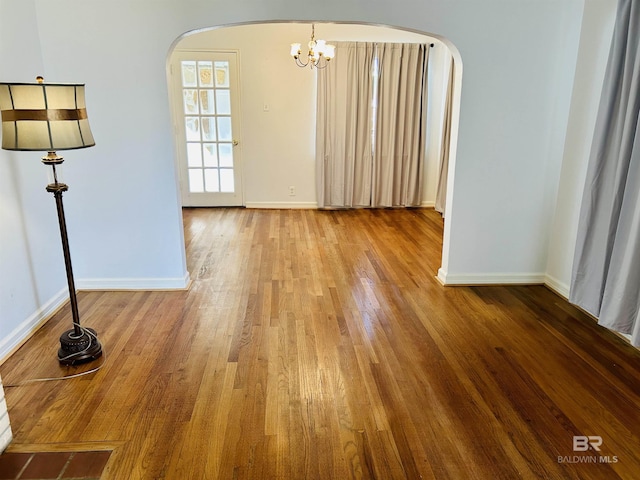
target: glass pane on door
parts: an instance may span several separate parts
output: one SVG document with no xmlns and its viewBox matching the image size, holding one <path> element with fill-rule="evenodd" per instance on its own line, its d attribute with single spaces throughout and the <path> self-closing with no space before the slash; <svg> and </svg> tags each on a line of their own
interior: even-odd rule
<svg viewBox="0 0 640 480">
<path fill-rule="evenodd" d="M 224 168 L 220 170 L 220 187 L 222 192 L 233 192 L 234 186 L 234 178 L 232 169 Z"/>
<path fill-rule="evenodd" d="M 199 169 L 189 169 L 189 187 L 191 192 L 204 192 L 204 184 L 202 175 L 202 171 Z"/>
<path fill-rule="evenodd" d="M 181 82 L 187 146 L 188 185 L 191 193 L 212 192 L 233 193 L 235 189 L 234 170 L 233 132 L 231 114 L 231 84 L 229 76 L 230 66 L 228 61 L 182 60 L 181 65 Z"/>
</svg>

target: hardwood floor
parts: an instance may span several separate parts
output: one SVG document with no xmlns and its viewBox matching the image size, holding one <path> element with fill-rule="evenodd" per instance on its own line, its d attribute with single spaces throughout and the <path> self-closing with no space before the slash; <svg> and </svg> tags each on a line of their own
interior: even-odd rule
<svg viewBox="0 0 640 480">
<path fill-rule="evenodd" d="M 434 277 L 440 264 L 442 221 L 432 210 L 280 211 L 233 209 L 186 209 L 184 213 L 188 263 L 194 285 L 185 292 L 80 292 L 79 299 L 83 323 L 97 330 L 106 353 L 99 372 L 69 380 L 22 384 L 29 379 L 61 376 L 95 367 L 61 368 L 56 361 L 57 338 L 72 322 L 66 306 L 0 368 L 5 386 L 6 396 L 15 439 L 8 451 L 113 449 L 103 479 L 438 479 L 625 479 L 640 478 L 640 353 L 544 287 L 442 287 Z M 574 436 L 601 436 L 600 451 L 574 451 Z"/>
</svg>

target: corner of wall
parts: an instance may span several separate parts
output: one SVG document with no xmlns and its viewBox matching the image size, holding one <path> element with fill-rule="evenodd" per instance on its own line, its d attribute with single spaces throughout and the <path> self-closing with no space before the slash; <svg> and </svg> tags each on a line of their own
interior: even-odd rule
<svg viewBox="0 0 640 480">
<path fill-rule="evenodd" d="M 570 288 L 568 283 L 562 281 L 556 278 L 551 275 L 547 274 L 545 277 L 544 284 L 550 289 L 562 297 L 566 300 L 568 300 Z"/>
<path fill-rule="evenodd" d="M 585 2 L 579 42 L 575 72 L 561 168 L 556 191 L 555 211 L 551 219 L 545 283 L 560 295 L 568 297 L 569 288 L 584 182 L 590 154 L 591 145 L 612 35 L 616 10 L 616 0 L 592 0 Z"/>
</svg>

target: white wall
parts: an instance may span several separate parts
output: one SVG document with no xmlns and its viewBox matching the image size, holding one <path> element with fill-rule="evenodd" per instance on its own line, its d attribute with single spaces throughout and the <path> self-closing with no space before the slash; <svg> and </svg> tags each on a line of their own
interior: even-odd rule
<svg viewBox="0 0 640 480">
<path fill-rule="evenodd" d="M 154 17 L 153 26 L 149 23 L 150 11 L 160 6 L 155 2 L 128 2 L 103 5 L 93 1 L 37 2 L 39 27 L 43 36 L 41 45 L 46 77 L 56 81 L 86 83 L 87 111 L 96 143 L 96 147 L 66 153 L 66 182 L 71 188 L 64 197 L 77 288 L 182 288 L 188 280 L 184 255 L 181 218 L 174 169 L 171 126 L 169 115 L 165 77 L 165 56 L 171 40 L 162 33 L 161 16 Z M 170 23 L 174 20 L 169 15 L 163 19 Z"/>
<path fill-rule="evenodd" d="M 571 103 L 569 127 L 567 131 L 562 168 L 555 212 L 550 238 L 546 282 L 564 296 L 568 297 L 578 223 L 579 213 L 594 127 L 612 35 L 615 18 L 616 0 L 588 0 L 585 5 L 580 44 L 577 61 L 576 76 Z"/>
<path fill-rule="evenodd" d="M 176 46 L 176 50 L 234 50 L 239 52 L 240 67 L 240 87 L 242 132 L 238 137 L 242 156 L 245 203 L 248 207 L 316 207 L 315 121 L 316 99 L 316 75 L 310 69 L 297 67 L 288 54 L 290 44 L 296 42 L 307 44 L 311 33 L 311 25 L 298 23 L 271 23 L 228 27 L 191 34 L 183 38 Z M 362 41 L 435 43 L 430 53 L 432 60 L 430 73 L 435 100 L 430 112 L 429 124 L 438 123 L 429 132 L 430 138 L 426 154 L 426 171 L 423 190 L 423 204 L 434 205 L 440 148 L 443 78 L 446 74 L 446 48 L 439 40 L 423 35 L 385 27 L 347 24 L 317 24 L 315 37 L 331 41 Z M 296 186 L 296 197 L 288 196 L 288 186 Z M 264 112 L 265 103 L 270 109 Z"/>
<path fill-rule="evenodd" d="M 354 21 L 395 26 L 443 35 L 459 49 L 464 65 L 458 148 L 452 167 L 453 200 L 448 210 L 442 277 L 453 281 L 468 278 L 501 278 L 545 274 L 551 223 L 562 161 L 580 38 L 600 26 L 582 22 L 583 0 L 542 1 L 536 0 L 442 0 L 366 2 L 359 0 L 303 0 L 216 2 L 138 0 L 105 2 L 101 0 L 0 0 L 0 78 L 27 82 L 37 73 L 52 81 L 86 82 L 88 111 L 97 147 L 67 153 L 66 179 L 72 189 L 65 196 L 76 276 L 84 286 L 127 286 L 180 285 L 187 282 L 166 77 L 166 59 L 174 41 L 184 33 L 199 28 L 252 21 L 295 20 Z M 11 179 L 2 192 L 2 240 L 0 292 L 3 340 L 65 287 L 52 204 L 35 172 L 42 166 L 27 153 L 1 153 L 2 178 Z"/>
<path fill-rule="evenodd" d="M 487 3 L 469 5 L 466 13 L 470 21 L 458 25 L 469 30 L 462 37 L 448 36 L 458 47 L 464 63 L 464 70 L 457 159 L 454 165 L 454 183 L 453 202 L 448 207 L 450 234 L 447 258 L 443 258 L 443 266 L 438 276 L 447 283 L 543 283 L 545 276 L 550 218 L 553 214 L 554 195 L 557 188 L 575 68 L 582 13 L 582 2 L 518 2 L 505 5 L 490 18 L 486 18 Z M 466 43 L 473 38 L 474 45 Z"/>
<path fill-rule="evenodd" d="M 0 177 L 2 184 L 0 191 L 0 359 L 34 329 L 36 325 L 64 300 L 66 281 L 54 199 L 45 189 L 48 180 L 46 168 L 40 161 L 41 155 L 37 152 L 33 153 L 11 152 L 0 149 Z M 22 1 L 10 4 L 4 2 L 0 3 L 0 81 L 35 81 L 35 76 L 43 73 L 43 64 L 40 52 L 40 44 L 35 16 L 36 9 L 33 1 Z"/>
</svg>

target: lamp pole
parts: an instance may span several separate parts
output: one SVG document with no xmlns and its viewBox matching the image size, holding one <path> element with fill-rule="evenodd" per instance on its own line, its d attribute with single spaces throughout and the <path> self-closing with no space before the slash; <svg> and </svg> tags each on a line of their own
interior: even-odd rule
<svg viewBox="0 0 640 480">
<path fill-rule="evenodd" d="M 55 198 L 62 244 L 70 301 L 73 323 L 73 329 L 64 332 L 60 337 L 60 348 L 58 352 L 59 362 L 64 365 L 73 365 L 90 361 L 99 358 L 102 354 L 102 348 L 95 331 L 90 328 L 81 328 L 75 284 L 72 267 L 68 237 L 63 204 L 63 192 L 68 191 L 68 186 L 64 183 L 58 182 L 56 166 L 64 161 L 63 157 L 58 156 L 55 152 L 50 152 L 41 161 L 46 165 L 52 165 L 54 182 L 46 186 L 46 191 L 52 193 Z"/>
</svg>

